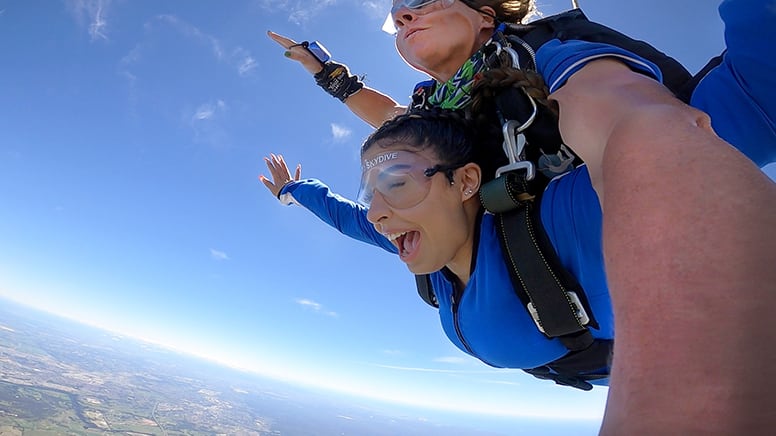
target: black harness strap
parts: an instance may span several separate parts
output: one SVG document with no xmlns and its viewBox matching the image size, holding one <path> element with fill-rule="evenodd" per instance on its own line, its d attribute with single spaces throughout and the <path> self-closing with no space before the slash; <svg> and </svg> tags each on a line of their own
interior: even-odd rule
<svg viewBox="0 0 776 436">
<path fill-rule="evenodd" d="M 561 358 L 554 361 L 547 365 L 525 370 L 524 371 L 540 379 L 553 380 L 556 384 L 573 387 L 584 390 L 591 390 L 593 386 L 590 381 L 603 379 L 609 376 L 608 369 L 611 365 L 611 361 L 613 350 L 614 341 L 598 339 L 590 347 L 584 350 L 569 353 Z"/>
<path fill-rule="evenodd" d="M 529 200 L 522 208 L 496 215 L 502 248 L 510 264 L 509 270 L 514 290 L 526 306 L 539 327 L 546 336 L 559 339 L 569 351 L 578 351 L 589 347 L 593 342 L 593 336 L 577 315 L 581 309 L 570 298 L 569 292 L 575 292 L 576 296 L 584 294 L 576 281 L 562 269 L 555 265 L 557 256 L 551 246 L 547 246 L 544 239 L 537 207 Z"/>
<path fill-rule="evenodd" d="M 438 308 L 439 306 L 435 293 L 433 291 L 433 287 L 431 283 L 430 275 L 426 274 L 422 274 L 420 275 L 415 275 L 416 285 L 417 290 L 420 297 L 428 304 L 434 307 Z"/>
<path fill-rule="evenodd" d="M 501 246 L 507 263 L 513 290 L 534 319 L 539 329 L 549 338 L 559 338 L 566 348 L 572 351 L 584 350 L 594 341 L 586 326 L 598 327 L 581 286 L 577 281 L 562 265 L 542 225 L 538 204 L 542 194 L 530 194 L 532 190 L 524 171 L 514 171 L 505 174 L 484 185 L 479 194 L 484 207 L 495 214 Z M 583 311 L 585 316 L 579 316 Z"/>
</svg>

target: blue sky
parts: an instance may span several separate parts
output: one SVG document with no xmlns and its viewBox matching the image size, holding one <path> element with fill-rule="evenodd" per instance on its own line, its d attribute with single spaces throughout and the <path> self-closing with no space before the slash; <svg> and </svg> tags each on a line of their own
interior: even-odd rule
<svg viewBox="0 0 776 436">
<path fill-rule="evenodd" d="M 455 349 L 443 336 L 435 312 L 416 297 L 413 278 L 395 257 L 338 235 L 299 208 L 282 207 L 256 179 L 265 169 L 262 157 L 272 152 L 284 154 L 291 165 L 303 163 L 303 176 L 319 177 L 344 196 L 354 196 L 358 181 L 358 145 L 371 129 L 316 86 L 310 76 L 264 35 L 268 29 L 299 39 L 317 39 L 371 85 L 405 102 L 413 84 L 425 78 L 400 61 L 390 36 L 379 31 L 391 1 L 333 0 L 132 1 L 126 0 L 0 0 L 0 296 L 108 329 L 276 377 L 395 400 L 433 406 L 524 415 L 601 419 L 606 393 L 604 388 L 585 393 L 539 381 L 517 371 L 491 369 Z M 651 42 L 696 71 L 724 45 L 715 2 L 704 0 L 633 2 L 581 0 L 589 17 Z M 543 1 L 540 6 L 547 15 L 565 9 L 570 1 Z"/>
</svg>

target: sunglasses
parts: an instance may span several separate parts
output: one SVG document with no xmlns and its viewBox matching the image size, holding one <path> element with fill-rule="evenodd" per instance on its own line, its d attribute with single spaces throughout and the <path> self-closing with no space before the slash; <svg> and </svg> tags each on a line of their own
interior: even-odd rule
<svg viewBox="0 0 776 436">
<path fill-rule="evenodd" d="M 454 0 L 400 0 L 394 4 L 382 27 L 382 30 L 391 35 L 395 35 L 398 31 L 395 26 L 393 17 L 400 9 L 405 8 L 410 9 L 415 15 L 424 15 L 438 9 L 443 9 L 451 6 L 454 2 Z M 425 8 L 428 6 L 438 2 L 440 2 L 440 8 Z"/>
</svg>

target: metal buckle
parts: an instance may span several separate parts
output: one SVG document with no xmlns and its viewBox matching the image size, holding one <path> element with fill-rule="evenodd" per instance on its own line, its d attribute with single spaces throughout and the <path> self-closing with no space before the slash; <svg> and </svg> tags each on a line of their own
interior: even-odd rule
<svg viewBox="0 0 776 436">
<path fill-rule="evenodd" d="M 537 116 L 538 108 L 534 99 L 526 93 L 526 95 L 532 106 L 532 115 L 520 126 L 516 120 L 507 120 L 502 127 L 502 132 L 504 139 L 503 148 L 509 160 L 508 164 L 497 169 L 496 174 L 496 179 L 503 173 L 515 170 L 522 169 L 526 169 L 526 180 L 532 180 L 535 176 L 535 167 L 533 163 L 521 159 L 526 140 L 522 132 L 530 126 Z"/>
<path fill-rule="evenodd" d="M 496 59 L 501 60 L 500 56 L 502 52 L 506 52 L 511 60 L 511 65 L 499 65 L 502 66 L 510 66 L 517 69 L 521 68 L 520 64 L 519 57 L 516 51 L 510 46 L 507 40 L 505 45 L 498 41 L 491 38 L 485 45 L 492 45 L 496 47 L 495 52 Z"/>
<path fill-rule="evenodd" d="M 569 291 L 566 294 L 572 304 L 576 317 L 582 327 L 586 325 L 591 321 L 583 306 L 578 296 L 575 292 Z M 532 302 L 528 302 L 527 308 L 537 327 L 542 333 L 546 333 L 543 327 L 542 327 L 538 312 Z"/>
</svg>

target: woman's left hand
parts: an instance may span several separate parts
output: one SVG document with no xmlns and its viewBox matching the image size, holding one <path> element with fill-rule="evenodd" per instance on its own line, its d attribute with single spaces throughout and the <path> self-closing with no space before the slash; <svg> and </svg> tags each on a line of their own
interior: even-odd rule
<svg viewBox="0 0 776 436">
<path fill-rule="evenodd" d="M 285 185 L 291 182 L 300 180 L 301 176 L 301 164 L 298 164 L 295 171 L 293 179 L 290 172 L 282 155 L 269 154 L 270 156 L 264 158 L 266 164 L 271 175 L 272 180 L 263 175 L 259 175 L 259 179 L 274 196 L 279 198 L 280 191 Z"/>
</svg>

